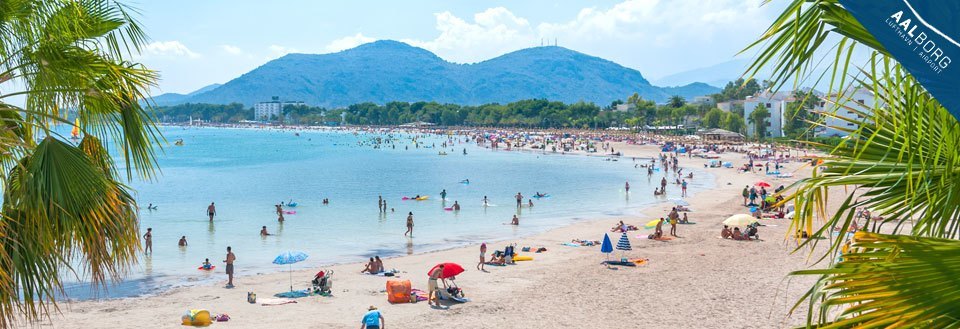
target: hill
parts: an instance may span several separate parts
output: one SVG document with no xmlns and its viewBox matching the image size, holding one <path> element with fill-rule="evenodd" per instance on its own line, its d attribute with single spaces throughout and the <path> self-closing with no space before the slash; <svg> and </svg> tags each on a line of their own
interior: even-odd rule
<svg viewBox="0 0 960 329">
<path fill-rule="evenodd" d="M 223 84 L 215 83 L 214 84 L 208 85 L 192 92 L 187 94 L 173 93 L 166 93 L 156 96 L 152 97 L 152 101 L 158 106 L 165 106 L 178 104 L 182 103 L 189 98 L 197 95 L 201 93 L 215 89 Z"/>
<path fill-rule="evenodd" d="M 336 107 L 365 102 L 384 103 L 392 101 L 431 101 L 469 105 L 498 102 L 504 103 L 525 99 L 542 98 L 570 103 L 584 101 L 605 105 L 636 92 L 645 98 L 661 102 L 676 94 L 689 98 L 716 92 L 720 89 L 701 84 L 667 88 L 653 86 L 637 71 L 603 59 L 560 47 L 551 46 L 523 49 L 475 64 L 459 64 L 448 62 L 426 50 L 395 41 L 377 41 L 332 54 L 290 54 L 271 61 L 212 90 L 179 99 L 178 103 L 204 103 L 225 104 L 237 101 L 248 106 L 278 96 L 285 100 L 303 101 L 310 105 Z"/>
</svg>

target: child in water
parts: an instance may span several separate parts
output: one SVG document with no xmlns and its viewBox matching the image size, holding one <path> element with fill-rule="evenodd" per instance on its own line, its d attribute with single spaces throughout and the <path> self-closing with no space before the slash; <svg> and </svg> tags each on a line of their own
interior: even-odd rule
<svg viewBox="0 0 960 329">
<path fill-rule="evenodd" d="M 202 264 L 202 268 L 205 270 L 210 270 L 212 266 L 208 258 L 206 258 L 204 262 Z"/>
</svg>

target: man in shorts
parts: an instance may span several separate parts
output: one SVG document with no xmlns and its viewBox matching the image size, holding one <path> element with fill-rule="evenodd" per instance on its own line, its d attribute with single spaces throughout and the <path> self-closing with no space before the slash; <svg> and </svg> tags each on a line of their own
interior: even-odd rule
<svg viewBox="0 0 960 329">
<path fill-rule="evenodd" d="M 361 329 L 385 329 L 385 321 L 382 315 L 375 306 L 370 306 L 367 313 L 363 317 L 361 321 Z"/>
<path fill-rule="evenodd" d="M 207 213 L 209 217 L 209 219 L 212 223 L 214 217 L 216 214 L 216 208 L 213 201 L 207 208 Z"/>
<path fill-rule="evenodd" d="M 228 245 L 227 250 L 226 260 L 223 261 L 226 263 L 226 273 L 228 276 L 228 282 L 226 286 L 228 288 L 234 288 L 233 282 L 234 272 L 234 263 L 236 258 L 230 247 Z"/>
</svg>

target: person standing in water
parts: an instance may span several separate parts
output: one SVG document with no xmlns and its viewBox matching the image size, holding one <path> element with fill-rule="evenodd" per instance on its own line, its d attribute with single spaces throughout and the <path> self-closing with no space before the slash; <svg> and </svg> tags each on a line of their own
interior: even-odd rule
<svg viewBox="0 0 960 329">
<path fill-rule="evenodd" d="M 519 217 L 518 219 L 517 215 L 513 215 L 513 217 L 511 221 L 511 225 L 519 225 Z"/>
<path fill-rule="evenodd" d="M 686 180 L 682 180 L 681 186 L 682 190 L 682 197 L 686 197 L 687 195 L 687 188 L 688 184 Z"/>
<path fill-rule="evenodd" d="M 661 190 L 665 192 L 665 188 L 667 184 L 666 176 L 661 179 Z"/>
<path fill-rule="evenodd" d="M 411 238 L 413 234 L 414 221 L 412 212 L 409 212 L 407 219 L 406 226 L 407 226 L 407 230 L 403 236 L 407 236 L 408 233 Z"/>
<path fill-rule="evenodd" d="M 144 241 L 144 252 L 145 254 L 149 253 L 152 254 L 152 228 L 148 228 L 146 233 L 143 235 Z"/>
<path fill-rule="evenodd" d="M 522 201 L 523 197 L 521 193 L 519 191 L 516 196 L 515 195 L 517 207 L 520 208 L 522 205 Z"/>
<path fill-rule="evenodd" d="M 216 208 L 214 202 L 211 202 L 207 209 L 207 213 L 209 217 L 209 220 L 212 222 L 216 213 Z"/>
<path fill-rule="evenodd" d="M 225 288 L 233 288 L 234 264 L 236 257 L 232 251 L 231 247 L 228 245 L 226 258 L 224 261 L 226 264 L 225 271 L 228 276 L 228 282 Z"/>
<path fill-rule="evenodd" d="M 488 206 L 489 205 L 489 201 L 486 195 L 485 197 L 484 195 L 483 200 L 483 204 L 484 206 Z"/>
<path fill-rule="evenodd" d="M 383 205 L 384 201 L 381 194 L 380 196 L 379 194 L 378 199 L 378 208 L 380 212 L 385 212 L 384 206 Z"/>
<path fill-rule="evenodd" d="M 182 236 L 180 240 L 178 242 L 178 246 L 182 247 L 186 247 L 188 244 L 185 236 Z"/>
<path fill-rule="evenodd" d="M 444 189 L 440 192 L 441 200 L 446 200 L 447 193 L 445 189 Z"/>
<path fill-rule="evenodd" d="M 629 193 L 630 187 L 630 185 L 628 181 L 626 182 L 625 183 L 625 190 L 628 194 Z"/>
</svg>

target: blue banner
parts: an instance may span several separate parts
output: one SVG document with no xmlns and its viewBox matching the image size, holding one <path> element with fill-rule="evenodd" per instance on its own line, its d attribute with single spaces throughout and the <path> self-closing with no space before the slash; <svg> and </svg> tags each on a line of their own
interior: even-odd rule
<svg viewBox="0 0 960 329">
<path fill-rule="evenodd" d="M 942 104 L 952 114 L 960 120 L 960 68 L 954 67 L 953 60 L 960 60 L 960 1 L 946 0 L 839 0 L 846 10 L 850 12 L 902 66 Z"/>
</svg>

